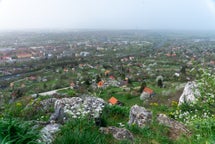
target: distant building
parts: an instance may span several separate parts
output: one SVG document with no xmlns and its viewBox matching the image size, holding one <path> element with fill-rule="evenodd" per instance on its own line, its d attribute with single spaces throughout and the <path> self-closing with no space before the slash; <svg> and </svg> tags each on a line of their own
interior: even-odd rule
<svg viewBox="0 0 215 144">
<path fill-rule="evenodd" d="M 85 57 L 89 55 L 91 53 L 87 52 L 80 52 L 80 56 L 84 56 Z"/>
</svg>

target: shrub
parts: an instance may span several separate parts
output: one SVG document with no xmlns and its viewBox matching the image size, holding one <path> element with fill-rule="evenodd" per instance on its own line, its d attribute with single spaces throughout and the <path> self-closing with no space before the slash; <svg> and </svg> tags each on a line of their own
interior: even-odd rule
<svg viewBox="0 0 215 144">
<path fill-rule="evenodd" d="M 199 119 L 203 119 L 207 118 L 214 117 L 215 112 L 214 108 L 215 104 L 214 105 L 215 99 L 215 94 L 214 90 L 215 84 L 215 75 L 211 74 L 207 71 L 206 70 L 202 70 L 201 72 L 201 76 L 199 77 L 198 84 L 198 88 L 200 92 L 200 97 L 197 97 L 195 102 L 191 103 L 184 103 L 178 107 L 178 108 L 173 115 L 174 115 L 174 118 L 183 122 L 187 124 L 192 123 L 192 121 L 198 120 Z"/>
</svg>

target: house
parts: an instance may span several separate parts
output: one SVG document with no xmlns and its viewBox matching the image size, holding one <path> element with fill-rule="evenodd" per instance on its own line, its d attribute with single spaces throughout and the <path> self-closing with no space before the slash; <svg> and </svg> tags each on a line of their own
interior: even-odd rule
<svg viewBox="0 0 215 144">
<path fill-rule="evenodd" d="M 146 86 L 143 90 L 143 92 L 145 92 L 151 96 L 155 94 L 154 93 L 153 90 L 147 87 Z"/>
<path fill-rule="evenodd" d="M 111 97 L 108 101 L 109 103 L 113 105 L 117 104 L 118 100 L 114 97 Z"/>
<path fill-rule="evenodd" d="M 144 101 L 148 99 L 154 95 L 155 95 L 152 89 L 151 89 L 147 87 L 146 86 L 143 90 L 143 91 L 140 96 L 140 100 L 143 100 Z"/>
<path fill-rule="evenodd" d="M 113 105 L 117 105 L 122 106 L 125 104 L 119 101 L 119 100 L 114 97 L 112 97 L 108 100 L 109 104 Z"/>
</svg>

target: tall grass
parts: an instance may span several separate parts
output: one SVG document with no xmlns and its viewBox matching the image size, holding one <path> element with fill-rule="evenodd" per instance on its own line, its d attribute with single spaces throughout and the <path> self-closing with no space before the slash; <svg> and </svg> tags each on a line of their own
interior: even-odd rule
<svg viewBox="0 0 215 144">
<path fill-rule="evenodd" d="M 17 119 L 0 119 L 0 144 L 34 144 L 38 143 L 36 141 L 39 136 L 39 131 L 35 129 L 32 129 L 31 125 L 30 123 L 21 121 Z"/>
<path fill-rule="evenodd" d="M 62 127 L 55 140 L 53 143 L 56 144 L 61 144 L 59 143 L 66 144 L 104 144 L 106 143 L 105 136 L 99 132 L 99 128 L 95 126 L 94 122 L 92 120 L 84 119 L 75 119 L 71 120 Z"/>
</svg>

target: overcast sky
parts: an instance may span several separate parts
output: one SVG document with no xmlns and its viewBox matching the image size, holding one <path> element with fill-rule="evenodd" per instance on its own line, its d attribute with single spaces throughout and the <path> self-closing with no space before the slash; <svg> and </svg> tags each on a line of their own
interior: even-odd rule
<svg viewBox="0 0 215 144">
<path fill-rule="evenodd" d="M 215 30 L 215 0 L 0 0 L 0 30 L 33 29 L 169 29 L 208 30 Z"/>
</svg>

